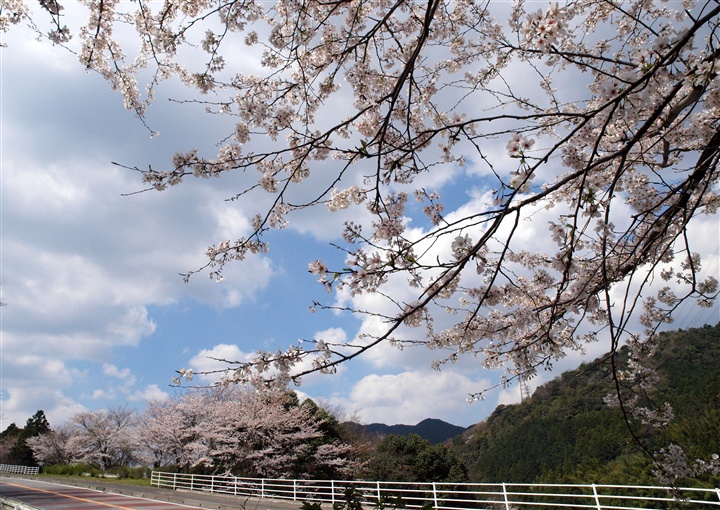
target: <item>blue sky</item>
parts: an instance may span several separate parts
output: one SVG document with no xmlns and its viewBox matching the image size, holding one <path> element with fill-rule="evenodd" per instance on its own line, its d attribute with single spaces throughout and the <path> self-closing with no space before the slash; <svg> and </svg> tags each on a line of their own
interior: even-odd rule
<svg viewBox="0 0 720 510">
<path fill-rule="evenodd" d="M 217 117 L 158 98 L 148 113 L 148 123 L 161 134 L 151 139 L 146 128 L 123 107 L 122 100 L 99 76 L 86 73 L 72 54 L 37 41 L 19 26 L 6 35 L 2 58 L 2 204 L 2 322 L 2 430 L 12 422 L 21 424 L 39 409 L 45 410 L 52 425 L 61 423 L 78 411 L 128 404 L 141 409 L 146 398 L 161 398 L 178 390 L 169 385 L 175 370 L 185 367 L 209 368 L 208 355 L 245 356 L 257 349 L 281 349 L 300 338 L 311 339 L 321 332 L 351 339 L 363 325 L 361 319 L 327 312 L 309 313 L 311 302 L 332 300 L 307 270 L 308 261 L 334 256 L 333 221 L 309 216 L 307 222 L 270 236 L 271 253 L 230 267 L 222 284 L 198 274 L 185 285 L 178 274 L 204 265 L 206 246 L 238 235 L 247 225 L 251 207 L 224 200 L 238 190 L 241 176 L 191 183 L 159 193 L 153 192 L 122 196 L 142 188 L 138 174 L 111 164 L 164 167 L 175 150 L 198 147 L 212 151 L 224 127 Z M 429 368 L 435 354 L 417 348 L 400 352 L 384 347 L 365 359 L 348 364 L 335 376 L 310 376 L 298 390 L 364 422 L 415 423 L 430 416 L 465 426 L 481 421 L 499 404 L 519 401 L 518 387 L 491 392 L 485 402 L 466 404 L 467 394 L 494 385 L 500 374 L 481 370 L 479 360 L 465 360 L 440 373 Z M 483 191 L 484 180 L 470 169 L 445 169 L 446 175 L 430 176 L 427 183 L 437 185 L 451 207 L 459 208 L 471 200 L 470 190 Z M 718 216 L 701 219 L 696 233 L 709 260 L 706 270 L 717 275 Z M 718 307 L 708 310 L 691 309 L 678 317 L 677 328 L 719 321 Z M 582 358 L 573 354 L 556 365 L 556 370 L 574 368 Z M 587 357 L 594 357 L 608 349 L 602 342 L 590 347 Z M 544 241 L 545 231 L 531 231 L 525 237 Z M 554 374 L 541 373 L 532 386 L 552 378 Z M 182 90 L 171 87 L 167 94 L 181 96 Z"/>
</svg>

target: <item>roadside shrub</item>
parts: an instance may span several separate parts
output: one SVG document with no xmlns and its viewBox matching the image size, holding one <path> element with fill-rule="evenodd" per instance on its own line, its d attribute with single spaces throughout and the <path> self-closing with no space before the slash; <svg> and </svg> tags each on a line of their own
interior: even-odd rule
<svg viewBox="0 0 720 510">
<path fill-rule="evenodd" d="M 72 464 L 63 464 L 43 466 L 41 470 L 43 474 L 53 475 L 74 476 L 85 476 L 89 475 L 95 477 L 100 473 L 100 470 L 86 464 L 74 463 Z"/>
<path fill-rule="evenodd" d="M 119 478 L 136 479 L 149 478 L 150 476 L 151 469 L 147 467 L 143 466 L 129 467 L 125 466 L 121 466 L 109 470 L 105 473 L 108 475 L 115 475 Z"/>
</svg>

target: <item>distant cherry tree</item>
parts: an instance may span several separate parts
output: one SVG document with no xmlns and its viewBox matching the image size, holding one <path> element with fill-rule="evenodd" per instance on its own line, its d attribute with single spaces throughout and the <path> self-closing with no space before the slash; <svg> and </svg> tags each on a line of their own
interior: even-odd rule
<svg viewBox="0 0 720 510">
<path fill-rule="evenodd" d="M 293 393 L 273 395 L 230 387 L 211 391 L 193 391 L 162 402 L 151 402 L 138 420 L 140 441 L 149 452 L 156 465 L 175 465 L 183 471 L 201 468 L 213 473 L 230 473 L 244 476 L 278 478 L 307 478 L 322 473 L 333 478 L 345 478 L 354 473 L 357 466 L 352 459 L 353 447 L 338 439 L 330 437 L 324 429 L 325 420 L 314 411 L 319 408 L 301 404 Z"/>
<path fill-rule="evenodd" d="M 31 450 L 38 464 L 42 466 L 49 465 L 62 465 L 71 463 L 73 460 L 71 453 L 68 448 L 68 441 L 70 437 L 70 429 L 64 425 L 59 428 L 47 431 L 39 435 L 27 439 L 27 445 Z"/>
<path fill-rule="evenodd" d="M 354 474 L 358 466 L 352 459 L 353 447 L 341 441 L 326 437 L 323 429 L 324 421 L 312 412 L 318 407 L 310 407 L 299 403 L 294 393 L 288 392 L 276 395 L 259 392 L 248 392 L 235 389 L 225 391 L 217 402 L 216 409 L 208 431 L 212 436 L 213 447 L 210 453 L 215 469 L 220 468 L 224 471 L 264 478 L 316 478 L 319 473 L 330 479 L 346 479 Z"/>
<path fill-rule="evenodd" d="M 137 461 L 138 442 L 135 432 L 136 412 L 128 407 L 118 407 L 77 413 L 72 417 L 67 426 L 69 434 L 65 447 L 70 456 L 72 461 L 87 464 L 103 470 L 132 465 Z"/>
<path fill-rule="evenodd" d="M 206 431 L 214 409 L 214 395 L 201 391 L 194 391 L 166 400 L 149 400 L 145 409 L 140 415 L 137 422 L 139 442 L 145 453 L 145 460 L 156 467 L 173 465 L 185 472 L 198 465 L 209 460 L 209 445 Z"/>
<path fill-rule="evenodd" d="M 47 38 L 76 50 L 83 65 L 103 75 L 141 120 L 160 82 L 174 76 L 199 93 L 188 98 L 233 121 L 212 155 L 204 148 L 181 149 L 165 169 L 135 167 L 149 188 L 160 190 L 183 183 L 187 177 L 210 178 L 233 172 L 256 173 L 248 185 L 228 197 L 259 205 L 246 237 L 220 240 L 207 250 L 209 276 L 221 280 L 225 264 L 269 251 L 268 232 L 322 213 L 346 219 L 337 230 L 338 260 L 308 260 L 308 269 L 337 300 L 314 307 L 351 311 L 369 320 L 358 337 L 341 345 L 319 338 L 276 352 L 260 352 L 252 362 L 229 363 L 222 382 L 283 387 L 311 372 L 335 372 L 337 366 L 382 344 L 423 345 L 438 352 L 437 368 L 466 356 L 477 356 L 482 367 L 506 369 L 505 382 L 533 377 L 537 370 L 605 335 L 613 352 L 626 341 L 639 361 L 654 349 L 658 330 L 686 300 L 713 307 L 718 294 L 717 275 L 702 276 L 700 258 L 689 230 L 700 215 L 717 215 L 720 144 L 719 4 L 713 0 L 599 2 L 595 0 L 574 0 L 563 3 L 409 0 L 146 1 L 87 0 L 88 23 L 77 30 L 66 27 L 60 0 L 41 0 L 43 13 L 32 13 L 22 0 L 2 0 L 1 29 L 30 18 L 37 31 L 43 14 L 51 22 Z M 458 172 L 476 180 L 477 194 L 461 207 L 424 184 Z M 622 381 L 645 377 L 641 370 L 618 377 L 618 396 Z M 138 45 L 132 50 L 120 43 L 130 39 Z M 146 79 L 143 96 L 137 83 L 140 76 Z"/>
</svg>

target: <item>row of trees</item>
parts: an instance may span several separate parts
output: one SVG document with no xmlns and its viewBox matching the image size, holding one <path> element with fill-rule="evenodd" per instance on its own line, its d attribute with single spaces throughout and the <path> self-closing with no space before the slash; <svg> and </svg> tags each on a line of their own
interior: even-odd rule
<svg viewBox="0 0 720 510">
<path fill-rule="evenodd" d="M 648 362 L 660 379 L 642 398 L 649 402 L 668 402 L 678 417 L 658 428 L 647 422 L 643 413 L 623 419 L 619 408 L 607 405 L 607 396 L 614 386 L 613 369 L 606 354 L 537 388 L 532 397 L 517 405 L 499 406 L 489 418 L 454 438 L 452 445 L 432 444 L 415 434 L 378 436 L 365 427 L 338 419 L 308 399 L 301 403 L 294 392 L 273 397 L 241 391 L 237 387 L 189 392 L 170 400 L 150 402 L 142 414 L 119 408 L 77 414 L 67 425 L 52 431 L 42 411 L 30 418 L 22 430 L 13 424 L 0 434 L 0 462 L 58 464 L 81 462 L 104 470 L 143 464 L 204 473 L 232 473 L 245 476 L 331 479 L 346 478 L 410 482 L 451 482 L 586 483 L 701 486 L 717 487 L 720 482 L 720 371 L 720 323 L 713 326 L 661 334 L 662 342 Z M 628 348 L 622 348 L 618 370 L 624 371 L 631 362 Z M 674 470 L 667 471 L 664 456 L 673 455 Z M 638 387 L 625 386 L 625 391 L 640 391 Z M 648 454 L 660 450 L 656 457 Z"/>
<path fill-rule="evenodd" d="M 182 471 L 196 471 L 210 473 L 232 473 L 237 475 L 258 477 L 325 478 L 345 478 L 353 475 L 358 467 L 354 447 L 342 439 L 339 422 L 309 399 L 301 403 L 293 392 L 270 396 L 233 388 L 219 390 L 195 391 L 162 401 L 151 401 L 141 414 L 124 407 L 78 413 L 66 425 L 30 438 L 26 442 L 40 465 L 82 463 L 104 470 L 136 465 L 173 466 Z"/>
<path fill-rule="evenodd" d="M 45 425 L 39 433 L 24 434 L 21 443 L 27 454 L 20 463 L 27 465 L 61 465 L 80 464 L 105 471 L 143 465 L 174 468 L 182 472 L 227 473 L 248 477 L 337 479 L 358 478 L 392 481 L 468 482 L 466 469 L 452 450 L 440 444 L 433 444 L 415 434 L 379 436 L 364 432 L 363 428 L 350 423 L 340 423 L 336 417 L 310 400 L 300 402 L 294 392 L 271 396 L 241 390 L 236 387 L 188 392 L 171 399 L 150 401 L 144 411 L 139 413 L 126 407 L 112 408 L 78 413 L 65 425 L 51 430 L 41 410 L 27 422 L 35 424 L 41 416 Z M 0 437 L 11 435 L 18 428 L 12 423 Z"/>
</svg>

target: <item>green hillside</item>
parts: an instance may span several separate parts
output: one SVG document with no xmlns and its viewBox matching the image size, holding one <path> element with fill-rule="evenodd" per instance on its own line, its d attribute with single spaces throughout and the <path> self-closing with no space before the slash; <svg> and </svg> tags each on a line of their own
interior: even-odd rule
<svg viewBox="0 0 720 510">
<path fill-rule="evenodd" d="M 682 446 L 691 458 L 709 458 L 712 453 L 720 453 L 720 324 L 691 330 L 664 333 L 660 347 L 651 359 L 661 379 L 649 397 L 656 406 L 668 401 L 673 407 L 675 417 L 666 428 L 658 430 L 631 420 L 633 427 L 631 434 L 620 410 L 605 404 L 604 397 L 613 391 L 612 371 L 606 356 L 565 373 L 537 389 L 531 398 L 520 404 L 498 407 L 489 418 L 455 439 L 453 447 L 467 467 L 471 481 L 484 482 L 632 483 L 654 483 L 652 461 L 638 443 L 637 438 L 651 453 L 671 443 Z M 626 351 L 622 350 L 615 355 L 618 365 L 623 368 L 626 362 Z"/>
</svg>

